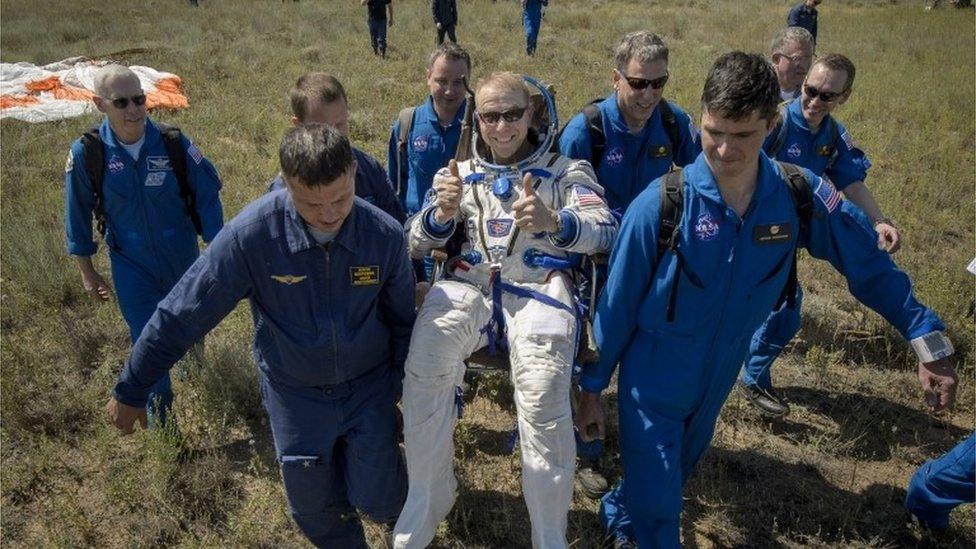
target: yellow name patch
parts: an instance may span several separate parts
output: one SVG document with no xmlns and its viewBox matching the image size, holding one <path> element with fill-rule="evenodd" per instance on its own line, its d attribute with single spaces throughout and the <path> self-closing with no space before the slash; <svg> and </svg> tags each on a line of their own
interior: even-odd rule
<svg viewBox="0 0 976 549">
<path fill-rule="evenodd" d="M 373 265 L 371 266 L 356 266 L 350 267 L 350 280 L 352 285 L 355 286 L 374 285 L 379 283 L 380 274 L 379 265 Z"/>
<path fill-rule="evenodd" d="M 295 284 L 304 281 L 307 277 L 307 275 L 300 276 L 290 275 L 271 275 L 271 278 L 277 282 L 289 285 Z"/>
</svg>

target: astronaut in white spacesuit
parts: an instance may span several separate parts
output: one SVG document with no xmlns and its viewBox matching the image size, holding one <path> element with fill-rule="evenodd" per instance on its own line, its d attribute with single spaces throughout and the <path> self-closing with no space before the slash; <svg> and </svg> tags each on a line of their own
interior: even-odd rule
<svg viewBox="0 0 976 549">
<path fill-rule="evenodd" d="M 432 541 L 438 523 L 445 518 L 454 503 L 457 483 L 453 470 L 453 432 L 460 410 L 460 387 L 465 369 L 463 361 L 483 346 L 509 355 L 517 410 L 522 466 L 522 486 L 531 521 L 533 547 L 566 547 L 567 514 L 572 495 L 576 453 L 569 395 L 579 318 L 573 297 L 573 284 L 567 271 L 580 254 L 609 252 L 618 229 L 589 164 L 545 151 L 530 131 L 533 109 L 525 78 L 501 71 L 482 80 L 476 95 L 476 112 L 483 155 L 443 168 L 434 179 L 436 194 L 410 224 L 409 252 L 415 257 L 445 244 L 458 226 L 467 233 L 467 242 L 452 266 L 450 278 L 434 283 L 419 312 L 406 362 L 402 402 L 409 489 L 407 500 L 394 530 L 394 547 L 425 547 Z"/>
</svg>

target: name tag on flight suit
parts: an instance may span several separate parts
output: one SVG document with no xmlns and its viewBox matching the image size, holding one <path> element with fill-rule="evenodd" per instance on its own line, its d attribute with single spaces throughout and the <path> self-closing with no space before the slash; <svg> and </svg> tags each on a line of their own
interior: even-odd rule
<svg viewBox="0 0 976 549">
<path fill-rule="evenodd" d="M 753 242 L 760 245 L 782 243 L 788 242 L 791 238 L 792 234 L 792 226 L 787 222 L 782 224 L 777 224 L 759 225 L 753 228 Z"/>
<path fill-rule="evenodd" d="M 656 145 L 651 143 L 648 147 L 648 154 L 650 158 L 666 158 L 669 154 L 671 145 L 667 144 Z"/>
<path fill-rule="evenodd" d="M 350 267 L 350 281 L 353 286 L 375 285 L 379 283 L 379 279 L 380 273 L 378 264 L 371 266 L 356 266 Z"/>
</svg>

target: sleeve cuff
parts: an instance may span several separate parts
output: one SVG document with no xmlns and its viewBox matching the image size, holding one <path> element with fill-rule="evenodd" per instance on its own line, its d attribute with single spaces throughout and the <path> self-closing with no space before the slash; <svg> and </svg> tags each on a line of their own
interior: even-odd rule
<svg viewBox="0 0 976 549">
<path fill-rule="evenodd" d="M 87 257 L 93 255 L 97 252 L 98 246 L 94 242 L 85 243 L 81 243 L 69 241 L 67 249 L 69 254 L 75 256 Z"/>
<path fill-rule="evenodd" d="M 449 237 L 453 232 L 455 228 L 455 222 L 452 218 L 447 224 L 442 224 L 436 221 L 434 217 L 435 208 L 430 208 L 424 213 L 423 222 L 424 229 L 433 239 L 443 239 Z"/>
<path fill-rule="evenodd" d="M 564 209 L 559 211 L 558 215 L 562 229 L 557 234 L 550 233 L 549 237 L 551 242 L 556 246 L 562 248 L 568 247 L 578 238 L 579 226 L 576 216 Z"/>
<path fill-rule="evenodd" d="M 592 393 L 599 394 L 609 386 L 609 382 L 597 377 L 588 376 L 585 371 L 580 378 L 579 385 L 582 390 Z"/>
</svg>

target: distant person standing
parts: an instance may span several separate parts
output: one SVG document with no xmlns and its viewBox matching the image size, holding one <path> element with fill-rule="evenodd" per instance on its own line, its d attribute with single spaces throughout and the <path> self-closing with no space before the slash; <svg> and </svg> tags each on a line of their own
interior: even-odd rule
<svg viewBox="0 0 976 549">
<path fill-rule="evenodd" d="M 526 38 L 526 52 L 528 56 L 533 56 L 536 50 L 538 34 L 540 29 L 543 12 L 544 7 L 548 5 L 548 0 L 522 0 L 523 16 L 523 25 Z"/>
<path fill-rule="evenodd" d="M 360 0 L 361 5 L 367 6 L 368 16 L 368 25 L 372 47 L 375 55 L 380 55 L 386 59 L 387 39 L 387 26 L 393 26 L 393 13 L 391 0 Z"/>
<path fill-rule="evenodd" d="M 431 0 L 431 5 L 432 15 L 437 31 L 437 37 L 436 44 L 440 45 L 444 42 L 445 34 L 451 42 L 457 43 L 455 31 L 458 17 L 457 12 L 456 0 Z"/>
<path fill-rule="evenodd" d="M 801 27 L 787 27 L 778 31 L 771 42 L 770 51 L 770 58 L 780 86 L 780 98 L 784 101 L 792 101 L 800 95 L 800 88 L 810 69 L 815 51 L 815 42 L 810 32 Z"/>
<path fill-rule="evenodd" d="M 807 29 L 812 36 L 815 42 L 817 38 L 817 21 L 818 13 L 816 8 L 821 2 L 821 0 L 804 0 L 801 3 L 793 7 L 790 11 L 787 20 L 787 27 L 801 27 Z"/>
</svg>

